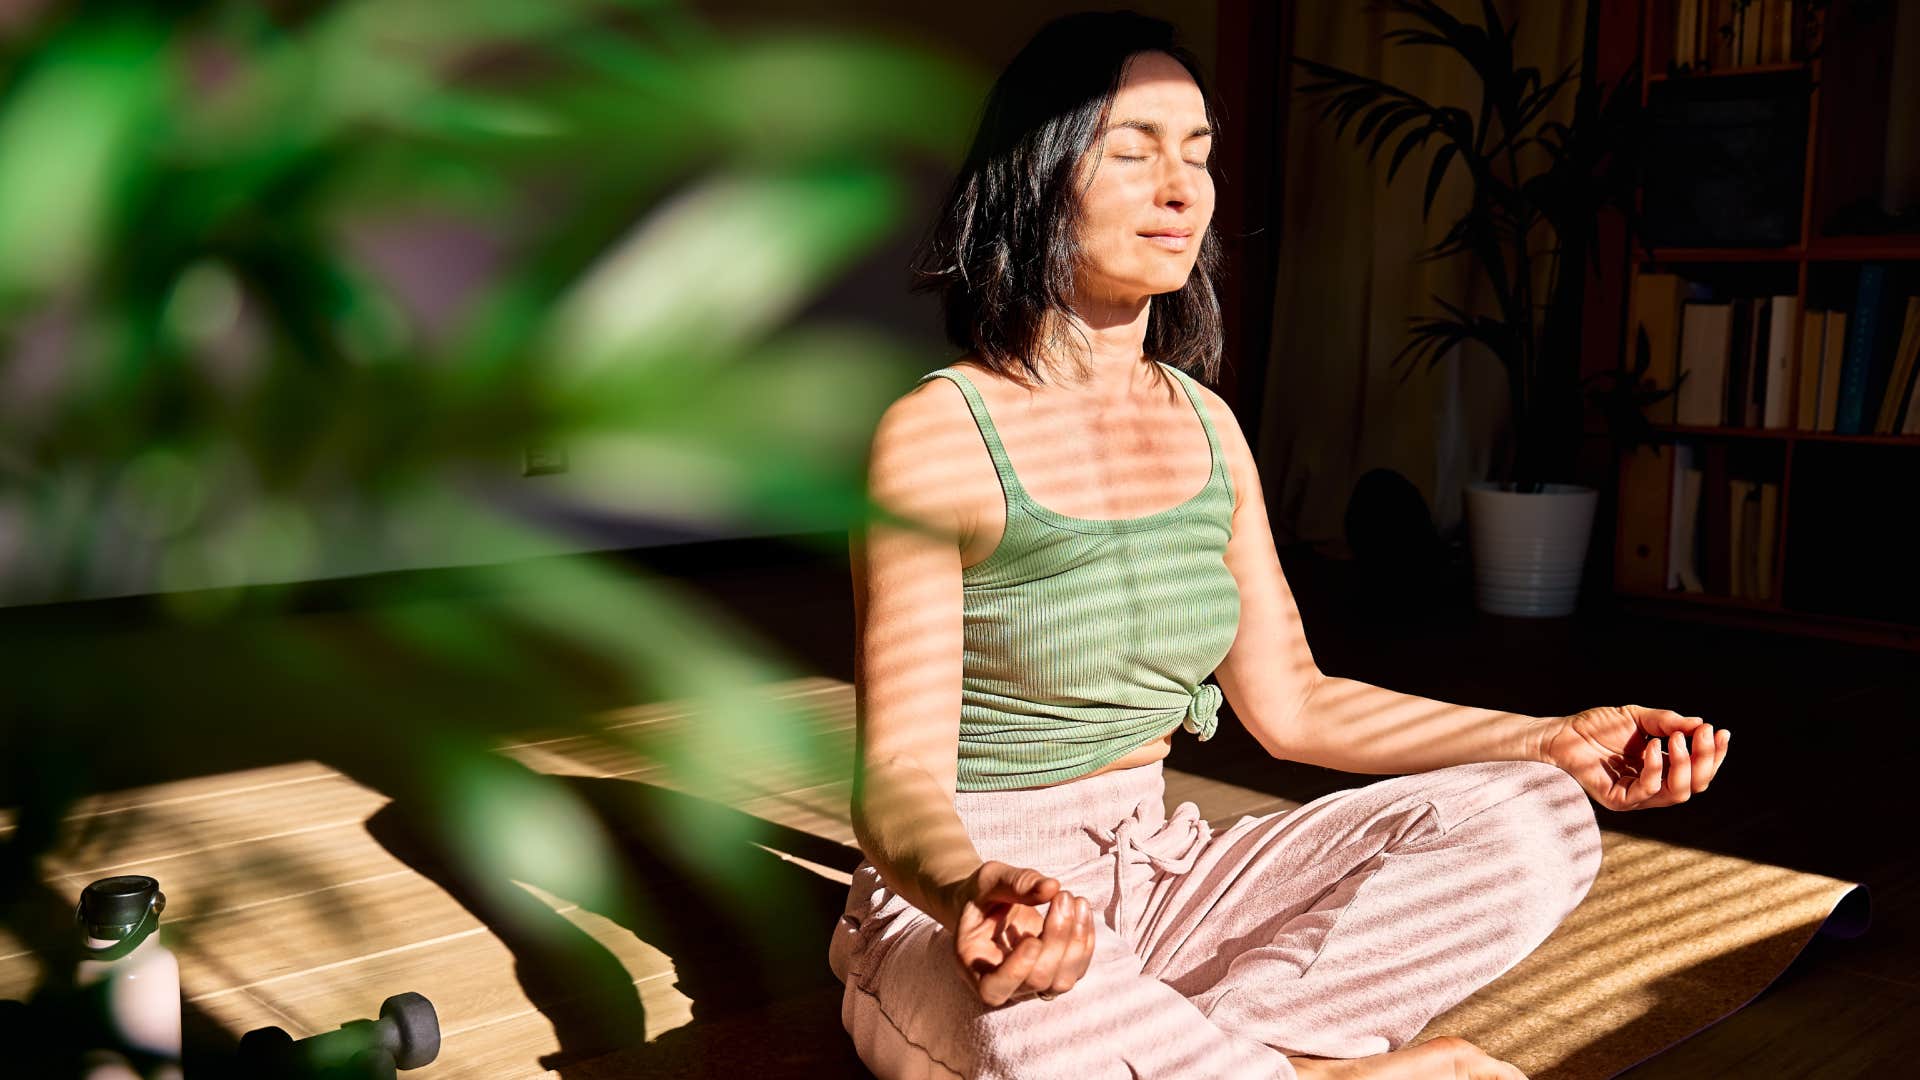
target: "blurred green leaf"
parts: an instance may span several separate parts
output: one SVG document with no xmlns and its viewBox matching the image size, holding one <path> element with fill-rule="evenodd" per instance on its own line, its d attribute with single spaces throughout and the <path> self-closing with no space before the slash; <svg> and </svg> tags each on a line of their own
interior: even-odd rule
<svg viewBox="0 0 1920 1080">
<path fill-rule="evenodd" d="M 669 2 L 364 0 L 287 8 L 217 1 L 127 14 L 119 5 L 52 5 L 0 58 L 0 367 L 0 606 L 0 629 L 8 692 L 0 711 L 0 806 L 17 806 L 19 827 L 0 838 L 0 920 L 79 795 L 199 769 L 318 758 L 429 816 L 429 834 L 504 913 L 525 887 L 611 910 L 638 910 L 603 827 L 575 791 L 496 753 L 531 732 L 620 742 L 671 787 L 743 799 L 769 770 L 839 775 L 808 707 L 765 690 L 800 673 L 770 644 L 675 585 L 588 555 L 555 523 L 580 514 L 613 521 L 831 534 L 871 514 L 861 467 L 873 420 L 926 364 L 889 333 L 804 315 L 841 274 L 897 235 L 911 206 L 905 171 L 924 158 L 947 168 L 963 152 L 985 76 L 935 49 L 817 27 L 720 32 Z M 675 861 L 746 895 L 760 890 L 754 821 L 666 802 Z M 679 703 L 692 721 L 604 732 L 602 710 L 656 700 Z M 471 594 L 444 598 L 370 569 L 459 566 Z M 105 593 L 155 594 L 141 618 L 121 621 L 58 601 Z M 521 454 L 532 445 L 565 447 L 574 468 L 533 482 L 519 477 Z M 345 610 L 290 611 L 308 580 L 344 579 Z"/>
</svg>

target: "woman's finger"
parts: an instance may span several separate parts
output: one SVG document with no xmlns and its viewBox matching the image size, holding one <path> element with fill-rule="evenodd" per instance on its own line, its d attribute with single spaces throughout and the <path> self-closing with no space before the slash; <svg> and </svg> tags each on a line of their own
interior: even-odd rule
<svg viewBox="0 0 1920 1080">
<path fill-rule="evenodd" d="M 1028 938 L 1020 943 L 1001 965 L 981 976 L 980 989 L 982 999 L 986 1004 L 996 1007 L 1006 1003 L 1025 981 L 1042 948 L 1039 938 Z"/>
<path fill-rule="evenodd" d="M 984 924 L 984 917 L 980 909 L 972 902 L 962 906 L 958 920 L 954 928 L 955 950 L 965 964 L 981 949 L 984 939 L 991 936 Z"/>
<path fill-rule="evenodd" d="M 994 877 L 982 892 L 981 903 L 1024 903 L 1036 906 L 1049 901 L 1059 888 L 1058 880 L 1030 868 L 1016 868 L 1008 866 Z"/>
<path fill-rule="evenodd" d="M 1074 936 L 1077 908 L 1074 896 L 1062 890 L 1051 904 L 1041 930 L 1042 950 L 1024 984 L 1027 989 L 1050 993 L 1063 958 Z"/>
<path fill-rule="evenodd" d="M 1717 755 L 1715 733 L 1711 725 L 1704 722 L 1692 732 L 1690 739 L 1692 746 L 1693 789 L 1696 793 L 1706 791 L 1714 776 Z"/>
<path fill-rule="evenodd" d="M 1690 718 L 1671 709 L 1645 707 L 1635 705 L 1626 707 L 1626 711 L 1639 727 L 1650 734 L 1664 737 L 1691 727 L 1694 718 Z"/>
<path fill-rule="evenodd" d="M 999 966 L 1010 952 L 1009 948 L 997 939 L 995 926 L 976 914 L 970 926 L 964 926 L 955 932 L 955 955 L 962 968 L 975 980 Z"/>
<path fill-rule="evenodd" d="M 1063 993 L 1071 989 L 1085 973 L 1090 965 L 1095 943 L 1095 936 L 1088 902 L 1083 898 L 1076 898 L 1079 910 L 1073 926 L 1074 931 L 1069 948 L 1062 960 L 1054 982 L 1054 993 Z"/>
<path fill-rule="evenodd" d="M 981 976 L 992 969 L 999 950 L 984 939 L 979 931 L 955 933 L 954 955 L 956 962 L 969 979 L 977 984 Z"/>
<path fill-rule="evenodd" d="M 1674 732 L 1668 737 L 1667 774 L 1664 783 L 1667 806 L 1684 802 L 1692 795 L 1692 759 L 1685 732 Z"/>
<path fill-rule="evenodd" d="M 1643 748 L 1639 774 L 1626 789 L 1623 809 L 1631 809 L 1658 795 L 1662 788 L 1664 767 L 1661 757 L 1661 741 L 1658 737 L 1647 739 Z"/>
</svg>

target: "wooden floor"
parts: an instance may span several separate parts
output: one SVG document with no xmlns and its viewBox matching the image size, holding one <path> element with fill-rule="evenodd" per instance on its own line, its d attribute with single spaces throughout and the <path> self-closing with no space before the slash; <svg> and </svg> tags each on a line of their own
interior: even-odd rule
<svg viewBox="0 0 1920 1080">
<path fill-rule="evenodd" d="M 415 989 L 423 971 L 466 973 L 430 988 L 459 1068 L 407 1075 L 524 1076 L 784 1075 L 778 1061 L 831 1061 L 837 1046 L 766 1044 L 767 1007 L 803 1010 L 808 1022 L 779 1028 L 827 1033 L 836 992 L 811 934 L 792 936 L 790 965 L 742 966 L 728 946 L 762 921 L 820 927 L 838 910 L 851 860 L 839 763 L 812 773 L 804 762 L 761 792 L 724 792 L 726 805 L 680 789 L 603 745 L 571 740 L 519 743 L 511 753 L 532 769 L 562 775 L 606 823 L 656 910 L 608 912 L 564 901 L 523 874 L 509 890 L 461 878 L 411 808 L 315 762 L 282 762 L 96 800 L 81 809 L 103 828 L 47 866 L 47 910 L 55 916 L 84 881 L 128 868 L 157 873 L 174 901 L 165 918 L 191 968 L 185 983 L 189 1021 L 204 1046 L 269 1023 L 303 1034 L 374 1014 L 382 995 Z M 1913 654 L 1591 612 L 1548 622 L 1480 617 L 1455 593 L 1422 610 L 1375 600 L 1356 566 L 1297 551 L 1284 559 L 1323 670 L 1449 701 L 1551 714 L 1628 701 L 1699 712 L 1739 735 L 1725 773 L 1705 797 L 1680 808 L 1601 816 L 1604 827 L 1870 884 L 1874 929 L 1858 940 L 1818 939 L 1786 975 L 1737 1015 L 1630 1072 L 1628 1076 L 1906 1076 L 1920 1042 L 1920 942 L 1913 930 L 1920 894 L 1911 841 L 1900 827 L 1920 712 L 1920 665 Z M 848 678 L 851 616 L 843 564 L 751 545 L 678 562 L 675 553 L 647 557 L 693 584 L 822 677 L 792 693 L 832 693 Z M 1352 777 L 1270 761 L 1230 722 L 1216 740 L 1184 749 L 1174 794 L 1194 798 L 1217 820 L 1284 805 L 1270 790 L 1305 799 L 1352 783 Z M 722 911 L 683 891 L 702 871 L 672 858 L 663 820 L 709 835 L 757 829 L 764 862 L 725 870 L 779 883 L 784 911 Z M 0 999 L 23 997 L 39 974 L 35 958 L 0 938 Z M 586 970 L 530 971 L 528 958 L 555 948 L 585 959 Z M 818 737 L 843 740 L 850 716 L 827 716 Z M 641 708 L 621 720 L 636 727 L 660 722 L 664 714 Z M 740 955 L 779 955 L 779 941 L 742 944 Z M 598 1017 L 572 1007 L 585 999 L 611 1003 Z M 652 1041 L 620 1052 L 640 1029 Z M 529 1047 L 549 1056 L 529 1071 Z M 328 914 L 364 913 L 350 925 Z"/>
<path fill-rule="evenodd" d="M 825 940 L 858 856 L 846 813 L 853 718 L 848 683 L 813 677 L 765 689 L 815 724 L 800 741 L 818 741 L 822 755 L 742 747 L 714 765 L 714 783 L 698 788 L 632 750 L 629 739 L 683 737 L 698 721 L 673 708 L 641 707 L 609 715 L 602 736 L 536 740 L 503 746 L 505 754 L 581 796 L 622 847 L 610 863 L 668 871 L 644 876 L 641 897 L 660 900 L 658 911 L 602 910 L 559 898 L 593 891 L 563 859 L 530 859 L 501 873 L 513 902 L 454 872 L 405 807 L 323 764 L 303 762 L 176 781 L 84 800 L 71 817 L 70 842 L 41 864 L 46 887 L 66 907 L 88 881 L 123 872 L 155 876 L 170 896 L 163 938 L 180 960 L 183 1004 L 197 1029 L 191 1076 L 227 1075 L 233 1035 L 274 1025 L 301 1039 L 375 1013 L 381 998 L 405 991 L 424 992 L 436 1006 L 444 1040 L 439 1061 L 410 1074 L 431 1080 L 662 1075 L 671 1064 L 697 1075 L 737 1075 L 723 1065 L 729 1011 L 765 1025 L 777 1007 L 809 1011 L 803 1022 L 778 1025 L 796 1069 L 771 1075 L 865 1075 L 844 1048 L 837 1021 L 838 990 L 825 965 Z M 1197 802 L 1219 823 L 1298 805 L 1290 800 L 1188 774 L 1169 772 L 1169 796 Z M 0 999 L 26 999 L 45 974 L 39 957 L 0 930 Z M 703 908 L 756 895 L 779 898 L 785 909 L 732 918 Z M 668 854 L 668 830 L 703 852 L 736 854 L 705 868 Z M 747 879 L 737 880 L 701 895 L 702 869 Z M 732 954 L 714 942 L 744 937 L 751 927 L 773 928 Z M 763 865 L 739 858 L 752 845 L 772 856 Z M 527 968 L 543 958 L 556 966 L 550 978 Z M 698 1011 L 722 1022 L 689 1029 Z M 694 1038 L 663 1042 L 662 1035 L 683 1030 Z M 764 1049 L 755 1064 L 767 1076 Z"/>
</svg>

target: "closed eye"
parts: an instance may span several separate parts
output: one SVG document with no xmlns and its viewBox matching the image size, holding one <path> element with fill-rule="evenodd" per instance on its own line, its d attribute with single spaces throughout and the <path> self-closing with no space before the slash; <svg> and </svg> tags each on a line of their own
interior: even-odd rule
<svg viewBox="0 0 1920 1080">
<path fill-rule="evenodd" d="M 1115 155 L 1117 160 L 1128 161 L 1142 161 L 1147 159 L 1144 157 L 1138 156 Z M 1190 161 L 1185 163 L 1193 167 L 1204 170 L 1209 167 L 1209 163 L 1205 161 L 1195 162 Z"/>
</svg>

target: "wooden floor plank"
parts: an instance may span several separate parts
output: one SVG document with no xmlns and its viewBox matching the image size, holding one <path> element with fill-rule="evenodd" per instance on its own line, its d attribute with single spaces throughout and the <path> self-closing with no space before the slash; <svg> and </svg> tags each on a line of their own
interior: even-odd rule
<svg viewBox="0 0 1920 1080">
<path fill-rule="evenodd" d="M 170 925 L 216 912 L 318 893 L 372 877 L 413 870 L 368 834 L 364 818 L 280 833 L 201 851 L 188 857 L 174 855 L 98 868 L 85 874 L 58 877 L 55 884 L 76 901 L 86 883 L 106 874 L 146 874 L 159 880 L 168 900 L 164 921 Z"/>
<path fill-rule="evenodd" d="M 268 791 L 310 780 L 338 775 L 336 770 L 315 761 L 303 761 L 208 776 L 91 795 L 77 801 L 67 816 L 69 820 L 107 817 L 115 814 L 161 807 L 176 807 L 251 791 Z"/>
<path fill-rule="evenodd" d="M 1264 814 L 1298 807 L 1298 803 L 1272 794 L 1170 768 L 1164 768 L 1165 799 L 1170 810 L 1182 802 L 1193 801 L 1216 828 L 1225 828 L 1243 816 Z"/>
<path fill-rule="evenodd" d="M 666 747 L 675 760 L 647 755 L 637 746 L 584 736 L 508 746 L 507 753 L 534 769 L 561 775 L 624 779 L 665 785 L 729 801 L 805 787 L 851 776 L 853 744 L 850 728 L 825 715 L 808 715 L 804 728 L 773 746 L 750 740 L 717 739 L 698 716 L 658 717 L 648 729 L 656 747 Z"/>
<path fill-rule="evenodd" d="M 737 808 L 756 817 L 850 847 L 858 847 L 849 817 L 851 781 L 842 779 L 830 782 L 747 800 L 737 804 Z"/>
<path fill-rule="evenodd" d="M 384 998 L 406 991 L 422 992 L 434 1003 L 443 1027 L 470 1027 L 511 1014 L 527 1007 L 513 974 L 513 958 L 506 948 L 484 929 L 473 928 L 439 937 L 420 940 L 383 952 L 367 954 L 323 968 L 305 968 L 290 974 L 188 998 L 197 1007 L 240 993 L 256 998 L 297 1024 L 296 1038 L 329 1030 L 348 1019 L 372 1015 Z"/>
<path fill-rule="evenodd" d="M 265 788 L 249 787 L 208 798 L 171 801 L 79 822 L 48 861 L 55 872 L 65 877 L 89 879 L 123 871 L 125 867 L 211 854 L 221 849 L 271 837 L 292 836 L 327 826 L 361 822 L 387 801 L 387 797 L 333 772 L 303 780 Z"/>
<path fill-rule="evenodd" d="M 171 925 L 168 943 L 180 958 L 182 991 L 191 997 L 320 969 L 441 935 L 482 928 L 480 921 L 431 881 L 412 872 L 404 871 L 324 891 L 250 906 Z"/>
<path fill-rule="evenodd" d="M 24 943 L 12 937 L 0 943 L 7 950 L 0 953 L 0 1000 L 25 1001 L 39 987 L 45 974 L 45 967 L 37 955 L 25 949 Z"/>
</svg>

